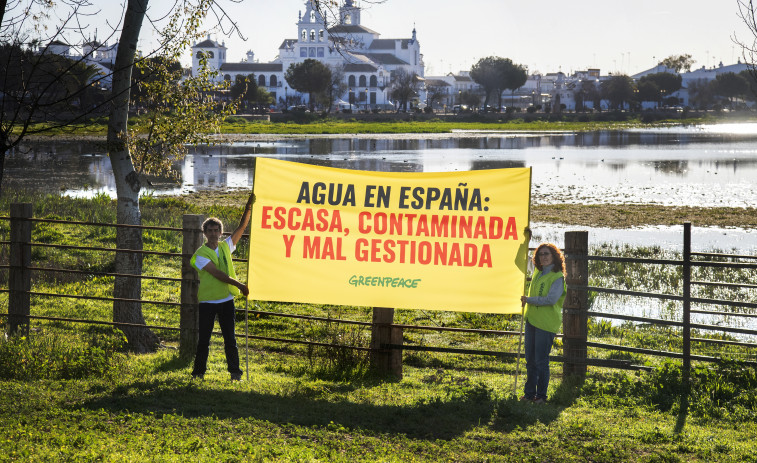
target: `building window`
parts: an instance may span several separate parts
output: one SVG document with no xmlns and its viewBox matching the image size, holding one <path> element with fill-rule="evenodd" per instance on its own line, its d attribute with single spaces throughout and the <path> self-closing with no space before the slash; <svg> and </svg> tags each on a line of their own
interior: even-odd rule
<svg viewBox="0 0 757 463">
<path fill-rule="evenodd" d="M 325 30 L 321 29 L 319 31 L 319 41 L 321 41 L 321 43 L 324 39 L 324 31 Z"/>
<path fill-rule="evenodd" d="M 370 78 L 370 86 L 372 87 L 376 87 L 377 85 L 377 77 L 374 75 L 373 74 Z"/>
<path fill-rule="evenodd" d="M 348 78 L 348 86 L 353 87 L 357 86 L 356 85 L 355 75 L 350 75 Z"/>
<path fill-rule="evenodd" d="M 309 57 L 316 57 L 316 51 L 315 47 L 310 47 L 309 50 Z"/>
<path fill-rule="evenodd" d="M 271 87 L 273 87 L 277 86 L 277 79 L 276 75 L 271 75 L 269 81 Z"/>
<path fill-rule="evenodd" d="M 310 18 L 310 22 L 315 22 L 315 20 L 316 16 L 314 11 L 311 11 Z"/>
<path fill-rule="evenodd" d="M 231 80 L 231 76 L 229 74 L 225 74 L 224 76 L 224 80 L 228 82 L 232 81 Z"/>
<path fill-rule="evenodd" d="M 302 42 L 307 41 L 307 32 L 304 28 L 302 31 L 301 38 L 302 36 Z"/>
<path fill-rule="evenodd" d="M 307 57 L 307 47 L 300 47 L 300 57 Z"/>
<path fill-rule="evenodd" d="M 310 33 L 310 40 L 311 42 L 315 42 L 316 40 L 315 30 L 311 30 Z"/>
<path fill-rule="evenodd" d="M 344 24 L 350 24 L 352 23 L 351 16 L 350 14 L 345 14 L 344 19 Z"/>
<path fill-rule="evenodd" d="M 262 87 L 263 86 L 265 86 L 265 76 L 261 74 L 258 79 L 258 85 Z"/>
<path fill-rule="evenodd" d="M 317 57 L 324 57 L 324 48 L 322 47 L 318 47 L 317 50 Z"/>
<path fill-rule="evenodd" d="M 359 78 L 359 84 L 357 84 L 361 87 L 365 87 L 366 85 L 366 77 L 365 75 L 361 75 Z"/>
</svg>

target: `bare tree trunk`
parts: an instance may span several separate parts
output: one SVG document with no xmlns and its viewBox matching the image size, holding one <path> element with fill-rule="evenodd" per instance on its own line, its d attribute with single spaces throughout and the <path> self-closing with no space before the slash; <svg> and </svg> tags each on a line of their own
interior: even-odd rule
<svg viewBox="0 0 757 463">
<path fill-rule="evenodd" d="M 131 75 L 137 48 L 138 38 L 149 0 L 129 0 L 126 10 L 114 68 L 112 87 L 113 98 L 111 104 L 107 135 L 108 149 L 116 184 L 117 200 L 117 220 L 118 224 L 141 225 L 141 214 L 139 205 L 140 181 L 135 171 L 126 141 L 131 79 Z M 158 338 L 149 328 L 129 327 L 122 327 L 131 350 L 140 353 L 154 351 L 160 343 Z M 140 302 L 115 301 L 113 307 L 113 321 L 118 322 L 145 325 Z M 114 285 L 114 298 L 136 300 L 141 299 L 141 279 L 130 277 L 116 277 Z M 142 273 L 142 254 L 130 252 L 116 252 L 116 273 L 138 275 Z M 142 233 L 141 229 L 117 228 L 117 249 L 143 250 Z"/>
</svg>

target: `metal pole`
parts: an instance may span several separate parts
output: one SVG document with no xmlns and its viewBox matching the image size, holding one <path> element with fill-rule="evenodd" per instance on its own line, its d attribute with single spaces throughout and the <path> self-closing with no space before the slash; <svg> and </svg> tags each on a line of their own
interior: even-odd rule
<svg viewBox="0 0 757 463">
<path fill-rule="evenodd" d="M 245 367 L 246 375 L 246 379 L 249 383 L 249 348 L 248 325 L 248 300 L 245 296 L 245 357 L 246 369 Z"/>
<path fill-rule="evenodd" d="M 521 314 L 520 331 L 519 333 L 518 346 L 515 377 L 513 389 L 513 393 L 517 398 L 517 385 L 519 372 L 520 358 L 522 342 L 524 329 L 524 306 L 523 306 Z"/>
</svg>

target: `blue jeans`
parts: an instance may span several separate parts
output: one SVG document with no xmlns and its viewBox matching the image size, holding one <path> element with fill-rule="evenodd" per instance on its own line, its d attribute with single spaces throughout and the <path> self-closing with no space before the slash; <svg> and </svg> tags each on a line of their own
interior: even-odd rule
<svg viewBox="0 0 757 463">
<path fill-rule="evenodd" d="M 192 375 L 203 375 L 206 370 L 206 365 L 209 352 L 209 344 L 216 316 L 217 316 L 224 340 L 224 345 L 228 371 L 232 374 L 241 374 L 242 372 L 239 366 L 239 359 L 234 327 L 235 319 L 235 308 L 233 299 L 222 303 L 199 303 L 199 335 L 196 353 Z"/>
<path fill-rule="evenodd" d="M 526 370 L 526 381 L 524 387 L 524 394 L 527 398 L 534 399 L 539 398 L 547 400 L 547 392 L 549 381 L 549 356 L 555 334 L 535 327 L 526 320 L 525 329 L 525 348 Z"/>
</svg>

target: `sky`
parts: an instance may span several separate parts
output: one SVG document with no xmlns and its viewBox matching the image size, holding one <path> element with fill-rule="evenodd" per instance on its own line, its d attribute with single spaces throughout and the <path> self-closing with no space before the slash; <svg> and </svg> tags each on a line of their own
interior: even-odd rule
<svg viewBox="0 0 757 463">
<path fill-rule="evenodd" d="M 378 3 L 354 0 L 364 7 L 361 24 L 381 34 L 380 38 L 410 38 L 415 27 L 426 67 L 426 75 L 438 75 L 467 70 L 481 58 L 488 56 L 501 56 L 526 66 L 530 72 L 569 72 L 599 67 L 602 74 L 615 73 L 634 74 L 650 68 L 669 55 L 692 54 L 696 68 L 735 63 L 741 56 L 741 48 L 733 42 L 733 37 L 752 43 L 753 37 L 740 18 L 737 0 L 537 0 L 388 0 Z M 227 46 L 227 62 L 240 62 L 251 49 L 260 63 L 273 60 L 283 39 L 297 37 L 298 12 L 305 10 L 305 0 L 243 0 L 239 5 L 226 0 L 218 0 L 238 23 L 246 41 L 236 36 L 227 37 L 219 31 L 212 33 L 212 37 Z M 173 4 L 173 0 L 151 0 L 154 15 Z M 143 29 L 140 46 L 148 49 L 153 35 L 148 28 Z M 111 14 L 120 2 L 99 0 L 106 4 L 101 18 Z"/>
</svg>

